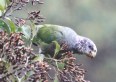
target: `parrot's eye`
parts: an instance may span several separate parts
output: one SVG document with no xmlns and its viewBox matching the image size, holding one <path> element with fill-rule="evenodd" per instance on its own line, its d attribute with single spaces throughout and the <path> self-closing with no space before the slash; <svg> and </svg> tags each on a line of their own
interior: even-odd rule
<svg viewBox="0 0 116 82">
<path fill-rule="evenodd" d="M 92 50 L 93 50 L 93 48 L 90 44 L 88 47 Z"/>
</svg>

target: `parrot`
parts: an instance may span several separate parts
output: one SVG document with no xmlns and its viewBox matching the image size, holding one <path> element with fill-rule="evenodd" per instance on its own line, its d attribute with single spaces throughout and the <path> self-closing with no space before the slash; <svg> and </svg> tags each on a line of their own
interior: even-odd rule
<svg viewBox="0 0 116 82">
<path fill-rule="evenodd" d="M 97 52 L 97 48 L 94 42 L 90 39 L 86 37 L 80 35 L 75 32 L 72 28 L 64 26 L 56 25 L 48 24 L 44 24 L 42 25 L 38 25 L 37 34 L 34 36 L 33 40 L 33 44 L 37 46 L 38 45 L 40 45 L 41 49 L 42 52 L 40 53 L 47 54 L 51 54 L 53 57 L 55 46 L 54 41 L 57 41 L 60 46 L 64 44 L 67 46 L 66 49 L 62 50 L 62 52 L 72 51 L 75 54 L 85 55 L 91 58 L 94 58 L 96 56 Z M 46 44 L 41 44 L 44 43 Z"/>
</svg>

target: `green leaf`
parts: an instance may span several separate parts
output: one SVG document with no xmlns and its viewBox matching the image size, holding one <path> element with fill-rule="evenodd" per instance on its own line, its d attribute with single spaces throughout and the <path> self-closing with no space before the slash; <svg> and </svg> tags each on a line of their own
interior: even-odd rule
<svg viewBox="0 0 116 82">
<path fill-rule="evenodd" d="M 11 21 L 8 17 L 7 20 L 8 20 L 11 31 L 12 32 L 16 32 L 16 26 L 13 21 Z"/>
<path fill-rule="evenodd" d="M 4 11 L 4 9 L 2 5 L 0 5 L 0 10 L 3 11 Z"/>
<path fill-rule="evenodd" d="M 36 57 L 32 60 L 36 62 L 37 61 L 43 61 L 44 57 L 44 55 L 42 54 L 37 54 L 37 56 L 34 56 Z"/>
<path fill-rule="evenodd" d="M 55 49 L 54 58 L 60 50 L 60 46 L 57 41 L 53 41 L 51 42 L 55 43 L 56 48 Z"/>
<path fill-rule="evenodd" d="M 27 39 L 31 39 L 31 29 L 29 25 L 24 25 L 21 27 L 22 31 L 22 33 L 26 36 L 23 36 Z"/>
<path fill-rule="evenodd" d="M 0 10 L 3 11 L 5 10 L 6 6 L 6 0 L 0 0 Z"/>
<path fill-rule="evenodd" d="M 58 64 L 58 68 L 62 70 L 64 69 L 65 63 L 61 62 L 56 63 Z"/>
<path fill-rule="evenodd" d="M 39 29 L 37 26 L 37 25 L 32 24 L 32 34 L 34 38 L 37 34 Z"/>
<path fill-rule="evenodd" d="M 0 27 L 1 29 L 6 31 L 8 33 L 12 32 L 11 31 L 11 30 L 7 24 L 6 23 L 6 22 L 1 19 L 0 20 Z"/>
<path fill-rule="evenodd" d="M 19 27 L 18 26 L 16 32 L 22 32 L 22 29 Z"/>
<path fill-rule="evenodd" d="M 10 65 L 10 63 L 9 62 L 5 62 L 5 66 L 7 70 L 9 69 Z"/>
</svg>

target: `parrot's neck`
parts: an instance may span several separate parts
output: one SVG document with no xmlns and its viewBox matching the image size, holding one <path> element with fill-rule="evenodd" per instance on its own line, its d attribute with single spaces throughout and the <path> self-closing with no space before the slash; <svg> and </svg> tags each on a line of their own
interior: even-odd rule
<svg viewBox="0 0 116 82">
<path fill-rule="evenodd" d="M 85 38 L 81 36 L 77 36 L 74 41 L 76 41 L 72 43 L 74 43 L 72 47 L 73 53 L 75 53 L 84 54 L 82 52 L 83 48 L 82 44 L 83 46 L 82 42 L 83 44 L 83 38 Z"/>
</svg>

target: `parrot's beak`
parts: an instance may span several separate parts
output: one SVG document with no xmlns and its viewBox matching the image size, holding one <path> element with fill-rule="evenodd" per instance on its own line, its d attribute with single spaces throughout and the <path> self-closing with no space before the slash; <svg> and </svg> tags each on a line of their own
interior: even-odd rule
<svg viewBox="0 0 116 82">
<path fill-rule="evenodd" d="M 91 58 L 91 59 L 96 57 L 96 51 L 91 51 L 90 54 L 87 54 L 87 57 Z"/>
</svg>

